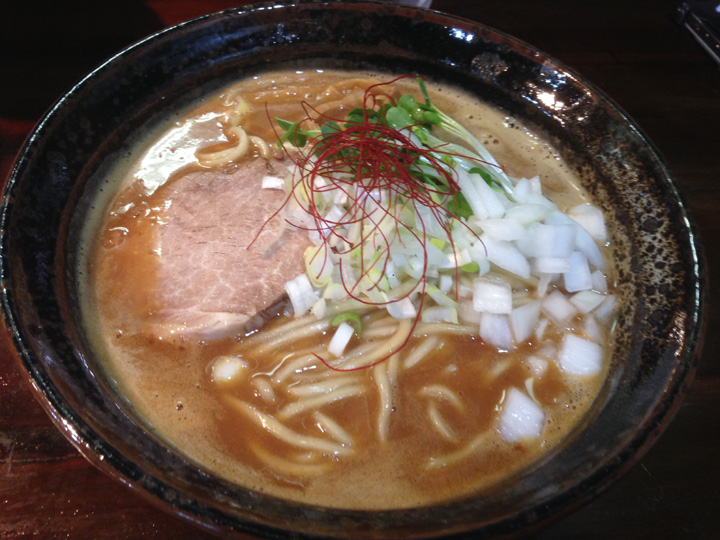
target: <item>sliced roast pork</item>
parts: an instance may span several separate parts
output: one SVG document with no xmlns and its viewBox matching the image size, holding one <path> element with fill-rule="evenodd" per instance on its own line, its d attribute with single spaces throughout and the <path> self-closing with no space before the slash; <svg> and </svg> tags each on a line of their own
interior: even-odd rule
<svg viewBox="0 0 720 540">
<path fill-rule="evenodd" d="M 150 331 L 157 336 L 182 335 L 192 337 L 220 337 L 244 331 L 247 325 L 257 325 L 258 318 L 269 309 L 278 309 L 278 300 L 284 296 L 284 283 L 304 271 L 304 251 L 310 244 L 306 233 L 285 225 L 282 216 L 269 220 L 282 205 L 286 196 L 282 190 L 261 189 L 262 176 L 272 174 L 272 164 L 263 159 L 254 159 L 229 172 L 205 171 L 188 173 L 167 186 L 164 195 L 167 207 L 160 225 L 157 247 L 160 261 L 153 319 Z"/>
</svg>

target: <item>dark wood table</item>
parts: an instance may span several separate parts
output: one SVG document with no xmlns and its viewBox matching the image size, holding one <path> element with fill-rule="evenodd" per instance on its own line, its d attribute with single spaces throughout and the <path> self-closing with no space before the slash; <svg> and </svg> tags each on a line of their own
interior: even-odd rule
<svg viewBox="0 0 720 540">
<path fill-rule="evenodd" d="M 674 19 L 676 0 L 617 0 L 600 2 L 509 0 L 501 2 L 435 0 L 433 8 L 477 20 L 523 39 L 582 73 L 615 100 L 638 122 L 664 155 L 689 206 L 704 244 L 709 277 L 706 333 L 703 353 L 691 391 L 664 435 L 626 476 L 588 505 L 546 527 L 537 538 L 720 538 L 720 249 L 720 70 Z M 206 534 L 179 519 L 160 512 L 134 492 L 94 469 L 56 430 L 37 403 L 10 353 L 4 331 L 0 343 L 0 538 L 204 538 Z M 224 0 L 75 1 L 37 0 L 0 3 L 0 178 L 6 179 L 18 148 L 46 108 L 75 81 L 115 51 L 152 32 L 193 17 L 243 3 Z"/>
</svg>

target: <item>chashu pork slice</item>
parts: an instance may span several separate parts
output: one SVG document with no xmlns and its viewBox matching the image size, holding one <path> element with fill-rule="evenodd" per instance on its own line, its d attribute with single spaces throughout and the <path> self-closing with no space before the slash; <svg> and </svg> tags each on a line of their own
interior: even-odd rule
<svg viewBox="0 0 720 540">
<path fill-rule="evenodd" d="M 230 336 L 245 331 L 248 326 L 256 327 L 263 315 L 273 315 L 269 310 L 277 310 L 285 293 L 283 284 L 304 271 L 304 252 L 310 244 L 307 234 L 285 224 L 281 215 L 271 219 L 286 199 L 285 191 L 261 188 L 262 177 L 271 173 L 277 163 L 258 158 L 247 162 L 229 172 L 203 171 L 184 174 L 165 189 L 166 210 L 160 223 L 157 239 L 158 266 L 152 321 L 149 331 L 157 337 L 180 336 L 202 338 Z"/>
</svg>

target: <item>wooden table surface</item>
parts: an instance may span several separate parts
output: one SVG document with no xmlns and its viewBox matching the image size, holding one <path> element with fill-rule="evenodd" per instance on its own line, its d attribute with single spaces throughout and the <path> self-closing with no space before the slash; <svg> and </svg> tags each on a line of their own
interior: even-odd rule
<svg viewBox="0 0 720 540">
<path fill-rule="evenodd" d="M 707 325 L 704 348 L 692 389 L 665 434 L 628 474 L 593 502 L 550 525 L 537 536 L 542 539 L 577 538 L 720 538 L 720 288 L 720 74 L 717 67 L 673 17 L 676 0 L 623 0 L 588 3 L 574 0 L 434 1 L 432 8 L 477 20 L 521 38 L 580 72 L 618 102 L 642 127 L 665 157 L 687 202 L 704 244 L 708 270 Z M 36 402 L 9 351 L 4 332 L 0 341 L 0 538 L 155 538 L 160 539 L 205 538 L 206 533 L 175 517 L 161 513 L 134 492 L 92 468 L 54 427 Z M 149 33 L 193 17 L 241 4 L 227 0 L 174 0 L 74 1 L 0 2 L 0 179 L 5 180 L 20 145 L 45 110 L 75 81 L 108 56 Z"/>
</svg>

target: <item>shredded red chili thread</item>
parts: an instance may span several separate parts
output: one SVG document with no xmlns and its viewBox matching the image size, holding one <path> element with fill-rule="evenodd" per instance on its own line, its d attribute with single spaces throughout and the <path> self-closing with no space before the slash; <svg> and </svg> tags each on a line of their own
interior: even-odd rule
<svg viewBox="0 0 720 540">
<path fill-rule="evenodd" d="M 349 297 L 367 305 L 386 305 L 404 300 L 420 292 L 419 306 L 408 336 L 393 352 L 368 365 L 346 369 L 333 366 L 319 355 L 313 355 L 333 371 L 353 371 L 372 367 L 385 361 L 407 345 L 420 319 L 425 298 L 428 261 L 426 226 L 419 211 L 415 212 L 421 235 L 401 220 L 402 211 L 410 205 L 427 209 L 446 234 L 455 256 L 457 256 L 451 230 L 446 225 L 457 215 L 446 207 L 460 191 L 451 171 L 434 154 L 442 153 L 438 148 L 428 149 L 416 145 L 408 135 L 389 126 L 372 120 L 369 112 L 380 108 L 373 90 L 409 76 L 402 76 L 391 81 L 370 86 L 365 91 L 363 101 L 363 122 L 351 123 L 322 113 L 306 102 L 301 102 L 305 115 L 300 124 L 311 122 L 321 125 L 330 122 L 340 126 L 340 130 L 322 134 L 308 141 L 308 145 L 296 152 L 284 151 L 300 173 L 293 179 L 292 188 L 282 204 L 263 225 L 253 240 L 257 239 L 267 223 L 273 219 L 294 199 L 309 215 L 314 223 L 312 227 L 286 221 L 293 227 L 319 234 L 323 241 L 313 257 L 319 256 L 323 247 L 325 260 L 319 276 L 329 256 L 328 248 L 340 255 L 348 255 L 356 249 L 360 249 L 361 275 L 352 283 L 346 283 L 340 256 L 339 267 L 342 285 Z M 423 254 L 422 276 L 414 287 L 402 297 L 382 302 L 361 298 L 355 292 L 361 281 L 375 268 L 380 271 L 370 288 L 378 288 L 390 261 L 390 246 L 397 241 L 402 243 L 401 230 L 407 231 L 422 246 Z M 316 197 L 338 190 L 351 202 L 339 218 L 329 219 L 317 208 Z M 422 182 L 412 173 L 421 171 L 420 160 L 424 160 L 446 181 L 441 189 Z M 377 232 L 382 242 L 372 246 L 377 256 L 368 264 L 365 260 L 366 240 L 375 237 Z M 354 226 L 361 227 L 360 239 L 353 244 L 340 232 L 341 228 Z M 395 221 L 389 238 L 381 227 L 386 218 Z M 308 200 L 301 200 L 299 194 L 302 189 Z M 334 249 L 328 242 L 336 238 Z M 456 268 L 456 281 L 460 271 Z"/>
</svg>

